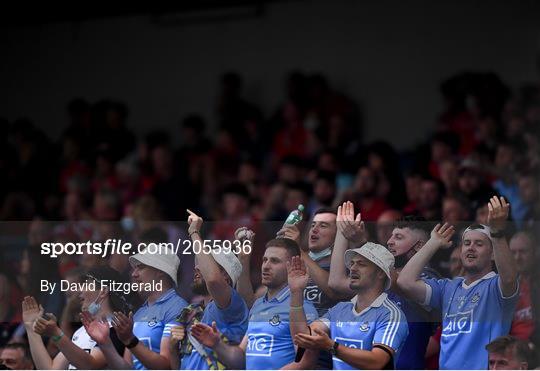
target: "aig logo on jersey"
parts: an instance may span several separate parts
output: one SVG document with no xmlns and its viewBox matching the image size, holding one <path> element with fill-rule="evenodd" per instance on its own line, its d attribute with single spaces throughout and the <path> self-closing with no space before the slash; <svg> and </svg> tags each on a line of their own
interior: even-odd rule
<svg viewBox="0 0 540 371">
<path fill-rule="evenodd" d="M 305 299 L 313 303 L 320 304 L 321 304 L 321 290 L 317 287 L 319 286 L 307 286 L 305 290 L 304 291 L 304 295 Z"/>
<path fill-rule="evenodd" d="M 274 338 L 271 334 L 260 333 L 258 334 L 248 334 L 248 342 L 246 351 L 246 355 L 253 356 L 266 357 L 270 357 L 272 353 Z"/>
<path fill-rule="evenodd" d="M 473 321 L 473 310 L 466 312 L 462 312 L 446 316 L 446 321 L 449 321 L 444 328 L 442 334 L 443 337 L 447 337 L 454 336 L 461 334 L 470 333 L 472 329 Z"/>
<path fill-rule="evenodd" d="M 363 349 L 363 340 L 354 339 L 341 337 L 336 337 L 334 340 L 343 346 L 355 349 Z M 342 360 L 336 357 L 332 357 L 334 361 L 343 362 Z"/>
</svg>

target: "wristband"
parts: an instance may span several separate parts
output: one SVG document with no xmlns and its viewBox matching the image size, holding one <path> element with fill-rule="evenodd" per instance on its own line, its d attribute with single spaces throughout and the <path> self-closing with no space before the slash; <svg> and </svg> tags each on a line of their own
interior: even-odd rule
<svg viewBox="0 0 540 371">
<path fill-rule="evenodd" d="M 64 331 L 63 333 L 62 329 L 59 335 L 55 335 L 51 337 L 51 338 L 54 343 L 57 343 L 64 335 Z"/>
<path fill-rule="evenodd" d="M 127 347 L 125 348 L 131 349 L 137 346 L 139 342 L 139 340 L 138 338 L 134 336 L 130 341 L 129 343 L 125 345 Z"/>
<path fill-rule="evenodd" d="M 301 311 L 303 310 L 303 306 L 290 306 L 290 310 L 295 311 Z"/>
<path fill-rule="evenodd" d="M 193 231 L 189 233 L 189 237 L 192 238 L 192 235 L 195 234 L 199 234 L 200 237 L 200 235 L 199 231 Z"/>
</svg>

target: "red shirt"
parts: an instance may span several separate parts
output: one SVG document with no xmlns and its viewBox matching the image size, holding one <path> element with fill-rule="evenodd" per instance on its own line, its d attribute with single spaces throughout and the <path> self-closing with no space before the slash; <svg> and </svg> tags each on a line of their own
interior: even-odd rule
<svg viewBox="0 0 540 371">
<path fill-rule="evenodd" d="M 520 289 L 519 298 L 515 311 L 513 321 L 511 327 L 510 334 L 524 341 L 529 341 L 530 338 L 534 331 L 534 323 L 530 287 L 530 282 L 529 278 L 521 277 L 519 284 Z"/>
</svg>

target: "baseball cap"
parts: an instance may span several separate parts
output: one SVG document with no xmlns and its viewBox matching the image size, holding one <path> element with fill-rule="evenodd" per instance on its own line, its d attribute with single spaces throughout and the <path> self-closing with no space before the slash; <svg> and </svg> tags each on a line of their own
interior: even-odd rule
<svg viewBox="0 0 540 371">
<path fill-rule="evenodd" d="M 462 240 L 467 232 L 472 231 L 476 231 L 481 233 L 487 236 L 493 245 L 493 240 L 492 240 L 490 227 L 482 224 L 472 224 L 472 225 L 468 227 L 463 231 L 462 236 Z"/>
<path fill-rule="evenodd" d="M 171 277 L 176 287 L 177 285 L 177 274 L 180 263 L 180 259 L 178 257 L 172 250 L 172 249 L 160 246 L 157 250 L 155 254 L 147 251 L 147 249 L 143 250 L 142 252 L 129 257 L 129 261 L 132 267 L 136 267 L 137 263 L 141 263 L 162 271 Z"/>
<path fill-rule="evenodd" d="M 220 249 L 215 249 L 217 250 L 212 250 L 212 255 L 214 259 L 226 272 L 230 277 L 232 282 L 232 286 L 235 287 L 238 280 L 241 274 L 242 270 L 242 265 L 239 260 L 234 253 L 230 252 L 226 253 Z"/>
<path fill-rule="evenodd" d="M 351 261 L 355 254 L 361 255 L 379 267 L 386 275 L 388 279 L 385 285 L 385 290 L 389 289 L 391 285 L 391 276 L 390 272 L 394 267 L 395 259 L 393 255 L 382 245 L 370 242 L 366 242 L 362 247 L 348 250 L 345 253 L 345 263 L 348 268 L 350 265 Z"/>
</svg>

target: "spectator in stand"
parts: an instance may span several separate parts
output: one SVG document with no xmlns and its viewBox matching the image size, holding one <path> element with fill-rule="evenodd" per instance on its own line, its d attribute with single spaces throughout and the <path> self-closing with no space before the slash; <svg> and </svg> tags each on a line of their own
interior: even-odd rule
<svg viewBox="0 0 540 371">
<path fill-rule="evenodd" d="M 470 217 L 469 202 L 463 197 L 457 195 L 455 196 L 447 196 L 443 198 L 442 205 L 442 220 L 453 225 L 460 223 L 469 221 Z"/>
<path fill-rule="evenodd" d="M 520 278 L 519 285 L 520 289 L 519 298 L 514 315 L 510 334 L 521 340 L 531 343 L 538 344 L 538 333 L 540 329 L 538 322 L 540 319 L 540 306 L 538 293 L 540 276 L 536 268 L 537 258 L 535 251 L 536 244 L 532 233 L 522 231 L 517 233 L 510 239 L 509 246 L 515 259 Z"/>
<path fill-rule="evenodd" d="M 462 194 L 468 198 L 471 203 L 471 207 L 476 210 L 480 205 L 485 207 L 485 197 L 490 196 L 495 194 L 495 190 L 491 186 L 487 184 L 483 175 L 481 172 L 480 163 L 472 158 L 464 159 L 460 165 L 459 178 L 459 189 Z"/>
<path fill-rule="evenodd" d="M 6 345 L 0 351 L 0 368 L 3 366 L 8 369 L 15 370 L 31 370 L 35 369 L 30 353 L 29 349 L 27 345 L 23 343 L 11 343 Z"/>
<path fill-rule="evenodd" d="M 115 167 L 114 152 L 112 148 L 109 148 L 107 143 L 103 143 L 99 145 L 95 158 L 94 173 L 91 186 L 94 192 L 104 189 L 114 190 L 118 189 L 118 180 L 115 171 Z"/>
<path fill-rule="evenodd" d="M 321 208 L 325 208 L 333 206 L 334 201 L 336 196 L 336 177 L 335 173 L 330 172 L 326 171 L 318 171 L 313 185 L 313 196 L 310 202 L 308 208 L 312 213 L 311 218 L 317 210 Z"/>
<path fill-rule="evenodd" d="M 494 163 L 494 174 L 497 178 L 492 184 L 495 190 L 501 195 L 508 199 L 512 205 L 512 215 L 515 220 L 520 221 L 522 220 L 526 212 L 526 207 L 523 203 L 519 194 L 519 186 L 517 180 L 516 169 L 520 161 L 519 150 L 511 143 L 507 141 L 503 141 L 498 143 Z"/>
<path fill-rule="evenodd" d="M 104 100 L 95 104 L 93 108 L 93 117 L 98 130 L 97 139 L 98 146 L 104 144 L 111 150 L 111 159 L 115 162 L 123 158 L 131 152 L 135 150 L 136 139 L 133 133 L 127 128 L 126 123 L 128 115 L 128 111 L 127 107 L 124 103 Z"/>
<path fill-rule="evenodd" d="M 168 143 L 162 143 L 153 148 L 150 154 L 154 173 L 155 181 L 152 191 L 153 195 L 161 206 L 163 210 L 164 217 L 168 220 L 179 220 L 181 210 L 192 206 L 194 201 L 193 191 L 188 179 L 184 174 L 177 173 L 173 158 L 173 153 Z"/>
<path fill-rule="evenodd" d="M 428 168 L 431 176 L 436 179 L 441 179 L 441 166 L 443 162 L 450 161 L 455 158 L 460 145 L 459 138 L 455 133 L 449 132 L 439 132 L 432 137 L 431 144 L 431 160 Z"/>
<path fill-rule="evenodd" d="M 228 240 L 233 238 L 236 229 L 242 226 L 253 229 L 254 220 L 251 214 L 250 216 L 250 202 L 248 190 L 245 186 L 239 183 L 234 183 L 224 188 L 222 192 L 222 211 L 220 216 L 214 224 L 211 233 L 213 239 L 222 240 Z"/>
<path fill-rule="evenodd" d="M 217 112 L 220 123 L 220 128 L 230 134 L 230 136 L 236 140 L 244 136 L 244 130 L 243 125 L 251 112 L 260 112 L 259 108 L 253 104 L 248 102 L 242 98 L 243 80 L 239 74 L 231 71 L 222 75 L 220 83 L 220 88 L 217 105 Z"/>
<path fill-rule="evenodd" d="M 401 212 L 391 209 L 385 211 L 381 214 L 377 220 L 376 227 L 376 234 L 378 243 L 385 245 L 390 238 L 391 237 L 395 222 L 401 218 L 402 216 Z"/>
<path fill-rule="evenodd" d="M 402 209 L 406 202 L 405 183 L 399 165 L 399 156 L 393 147 L 388 142 L 379 141 L 371 144 L 368 148 L 368 152 L 367 156 L 368 166 L 375 172 L 377 179 L 377 192 L 378 196 L 386 200 L 390 207 L 397 209 Z"/>
<path fill-rule="evenodd" d="M 284 127 L 276 133 L 272 148 L 272 153 L 275 157 L 275 161 L 279 162 L 282 158 L 289 156 L 296 156 L 302 158 L 306 157 L 309 153 L 308 148 L 312 134 L 304 126 L 304 114 L 293 103 L 289 103 L 284 107 L 283 116 Z"/>
<path fill-rule="evenodd" d="M 423 178 L 422 175 L 416 172 L 412 172 L 407 174 L 405 179 L 407 199 L 407 205 L 404 207 L 403 212 L 405 214 L 413 214 L 417 208 L 417 206 L 420 196 L 421 190 L 421 186 Z"/>
<path fill-rule="evenodd" d="M 459 193 L 459 162 L 455 159 L 449 159 L 441 162 L 439 166 L 440 181 L 444 184 L 446 195 L 455 195 Z"/>
<path fill-rule="evenodd" d="M 441 206 L 442 198 L 444 195 L 444 185 L 439 181 L 433 178 L 425 178 L 421 183 L 419 199 L 418 200 L 416 213 L 429 221 L 441 220 Z"/>
<path fill-rule="evenodd" d="M 486 349 L 488 352 L 488 370 L 527 370 L 533 367 L 534 365 L 531 361 L 531 351 L 525 342 L 509 335 L 499 337 L 486 345 Z"/>
<path fill-rule="evenodd" d="M 517 221 L 520 228 L 538 228 L 538 221 L 540 221 L 540 184 L 538 175 L 538 169 L 530 172 L 520 174 L 518 179 L 519 193 L 521 199 L 525 206 L 525 212 L 522 219 Z"/>
<path fill-rule="evenodd" d="M 450 247 L 453 227 L 447 224 L 441 226 L 437 225 L 432 232 L 431 238 L 421 250 L 409 260 L 399 275 L 397 282 L 400 288 L 408 298 L 431 308 L 438 309 L 443 313 L 441 349 L 439 364 L 440 368 L 448 368 L 485 369 L 488 364 L 488 355 L 484 348 L 485 344 L 500 336 L 508 333 L 518 297 L 519 288 L 517 267 L 507 243 L 504 234 L 510 206 L 503 198 L 492 197 L 490 201 L 488 221 L 490 226 L 472 224 L 462 235 L 463 244 L 461 254 L 464 272 L 464 277 L 453 279 L 420 279 L 420 272 L 440 247 Z M 492 271 L 492 258 L 494 258 L 499 274 Z M 473 320 L 482 317 L 482 322 Z"/>
<path fill-rule="evenodd" d="M 9 269 L 4 257 L 0 255 L 0 282 L 0 303 L 3 303 L 0 307 L 0 348 L 6 345 L 17 328 L 22 319 L 20 310 L 17 308 L 22 298 L 22 292 L 16 280 L 14 273 Z"/>
<path fill-rule="evenodd" d="M 344 199 L 348 199 L 352 200 L 356 207 L 362 210 L 362 219 L 365 221 L 376 221 L 381 214 L 386 210 L 390 208 L 389 207 L 385 200 L 377 196 L 377 190 L 378 186 L 377 179 L 373 170 L 370 167 L 364 166 L 358 170 L 354 184 L 350 190 L 344 195 Z"/>
</svg>

